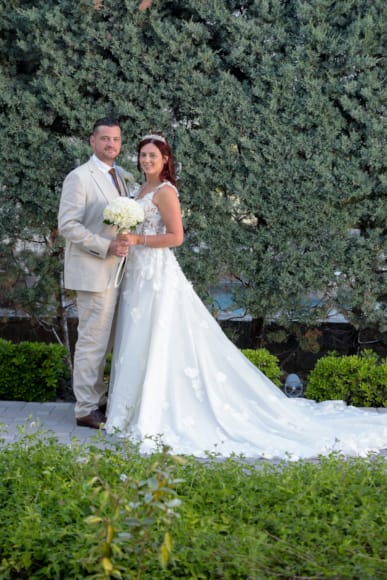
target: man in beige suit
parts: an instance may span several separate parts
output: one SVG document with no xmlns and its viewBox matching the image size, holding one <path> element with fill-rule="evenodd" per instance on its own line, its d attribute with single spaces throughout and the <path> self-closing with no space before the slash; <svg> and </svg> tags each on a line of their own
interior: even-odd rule
<svg viewBox="0 0 387 580">
<path fill-rule="evenodd" d="M 75 409 L 76 420 L 78 425 L 97 428 L 106 421 L 105 415 L 107 395 L 107 388 L 103 380 L 103 375 L 106 357 L 111 347 L 111 338 L 119 290 L 114 283 L 118 265 L 122 257 L 127 255 L 129 245 L 123 240 L 115 237 L 114 228 L 103 223 L 103 211 L 107 204 L 120 195 L 128 195 L 126 184 L 114 162 L 121 150 L 121 132 L 118 122 L 108 117 L 95 122 L 90 139 L 90 144 L 94 153 L 88 162 L 80 166 L 68 174 L 63 185 L 58 218 L 59 231 L 66 241 L 64 275 L 64 288 L 75 290 L 78 314 L 78 334 L 74 357 L 73 388 L 76 400 Z M 112 167 L 117 171 L 115 177 L 110 174 Z"/>
</svg>

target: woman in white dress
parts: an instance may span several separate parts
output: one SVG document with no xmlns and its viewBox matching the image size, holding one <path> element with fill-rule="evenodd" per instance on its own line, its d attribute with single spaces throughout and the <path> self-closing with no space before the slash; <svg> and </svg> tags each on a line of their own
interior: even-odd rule
<svg viewBox="0 0 387 580">
<path fill-rule="evenodd" d="M 138 150 L 138 165 L 145 175 L 145 182 L 135 197 L 144 210 L 145 221 L 137 227 L 137 233 L 126 236 L 130 247 L 119 307 L 114 346 L 106 428 L 107 432 L 140 442 L 142 451 L 152 451 L 162 442 L 170 447 L 174 453 L 204 456 L 210 451 L 226 456 L 234 453 L 252 457 L 285 457 L 293 459 L 311 457 L 336 451 L 348 455 L 362 455 L 387 447 L 387 415 L 348 407 L 341 401 L 318 403 L 304 399 L 290 399 L 248 360 L 226 336 L 186 279 L 171 248 L 182 244 L 184 235 L 172 155 L 169 145 L 161 134 L 152 134 L 142 138 Z"/>
</svg>

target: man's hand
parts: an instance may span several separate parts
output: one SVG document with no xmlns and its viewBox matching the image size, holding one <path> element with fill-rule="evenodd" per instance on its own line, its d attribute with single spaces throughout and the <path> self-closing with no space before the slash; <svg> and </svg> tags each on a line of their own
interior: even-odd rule
<svg viewBox="0 0 387 580">
<path fill-rule="evenodd" d="M 111 241 L 108 252 L 108 255 L 113 255 L 119 257 L 126 257 L 128 253 L 128 247 L 129 245 L 127 241 L 123 239 L 119 238 L 116 239 Z"/>
</svg>

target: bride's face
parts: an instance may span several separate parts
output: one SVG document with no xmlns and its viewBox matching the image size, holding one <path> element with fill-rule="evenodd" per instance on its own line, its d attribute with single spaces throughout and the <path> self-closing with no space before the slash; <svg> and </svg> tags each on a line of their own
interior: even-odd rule
<svg viewBox="0 0 387 580">
<path fill-rule="evenodd" d="M 163 156 L 157 146 L 152 143 L 149 143 L 143 146 L 140 152 L 139 159 L 141 168 L 147 177 L 156 176 L 158 177 L 161 173 L 166 162 L 168 158 L 165 156 Z"/>
</svg>

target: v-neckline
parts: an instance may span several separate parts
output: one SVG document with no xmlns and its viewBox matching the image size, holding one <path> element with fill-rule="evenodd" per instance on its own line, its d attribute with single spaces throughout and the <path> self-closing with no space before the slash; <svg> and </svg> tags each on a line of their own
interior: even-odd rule
<svg viewBox="0 0 387 580">
<path fill-rule="evenodd" d="M 147 196 L 153 193 L 165 183 L 166 182 L 162 182 L 156 186 L 150 191 L 146 193 L 143 195 L 140 194 L 137 198 L 137 200 L 141 200 L 145 198 Z"/>
</svg>

